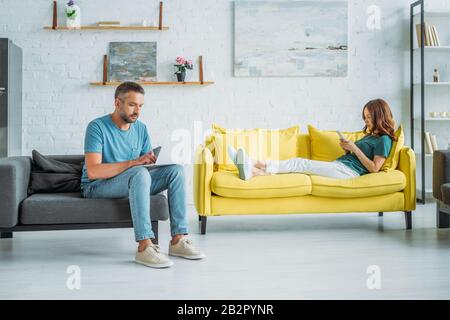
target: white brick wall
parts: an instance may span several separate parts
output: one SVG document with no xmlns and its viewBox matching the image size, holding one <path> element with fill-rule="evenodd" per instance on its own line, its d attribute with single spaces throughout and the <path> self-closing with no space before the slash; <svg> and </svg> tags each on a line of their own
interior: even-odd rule
<svg viewBox="0 0 450 320">
<path fill-rule="evenodd" d="M 163 145 L 167 151 L 174 144 L 170 138 L 173 130 L 182 128 L 193 131 L 195 121 L 201 121 L 205 130 L 214 121 L 228 127 L 258 127 L 279 128 L 299 124 L 304 132 L 308 123 L 327 129 L 356 130 L 362 126 L 360 115 L 363 104 L 373 98 L 382 97 L 391 103 L 397 121 L 408 124 L 409 96 L 409 53 L 408 48 L 409 0 L 349 0 L 349 73 L 347 78 L 233 78 L 233 2 L 228 0 L 165 0 L 164 24 L 170 26 L 170 30 L 165 32 L 102 31 L 64 32 L 44 31 L 43 27 L 51 24 L 51 0 L 0 0 L 0 37 L 9 37 L 24 50 L 24 141 L 23 154 L 30 155 L 33 148 L 45 154 L 82 154 L 84 131 L 88 122 L 94 118 L 113 111 L 113 88 L 90 87 L 88 82 L 101 80 L 102 56 L 107 53 L 109 41 L 158 41 L 158 80 L 173 80 L 173 60 L 178 55 L 194 58 L 203 54 L 206 63 L 205 78 L 217 82 L 211 87 L 147 87 L 146 103 L 140 120 L 148 125 L 154 145 Z M 132 0 L 125 3 L 118 0 L 77 0 L 82 12 L 82 24 L 90 24 L 102 20 L 120 20 L 124 23 L 138 24 L 144 19 L 151 19 L 157 24 L 158 0 Z M 382 15 L 381 30 L 369 31 L 366 26 L 368 5 L 380 5 Z M 64 24 L 63 8 L 66 1 L 59 1 L 59 24 Z M 189 74 L 190 79 L 197 79 L 197 69 Z M 448 1 L 440 0 L 435 3 L 445 8 Z M 191 186 L 191 175 L 188 169 L 188 182 Z"/>
</svg>

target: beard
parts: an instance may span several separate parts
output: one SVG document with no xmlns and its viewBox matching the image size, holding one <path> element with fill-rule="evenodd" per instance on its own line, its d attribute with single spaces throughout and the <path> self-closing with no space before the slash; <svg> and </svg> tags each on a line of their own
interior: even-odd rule
<svg viewBox="0 0 450 320">
<path fill-rule="evenodd" d="M 127 123 L 132 123 L 136 122 L 137 118 L 138 120 L 137 114 L 133 114 L 129 115 L 129 116 L 123 113 L 121 113 L 120 116 L 123 121 Z M 134 120 L 132 117 L 133 115 L 137 117 Z"/>
</svg>

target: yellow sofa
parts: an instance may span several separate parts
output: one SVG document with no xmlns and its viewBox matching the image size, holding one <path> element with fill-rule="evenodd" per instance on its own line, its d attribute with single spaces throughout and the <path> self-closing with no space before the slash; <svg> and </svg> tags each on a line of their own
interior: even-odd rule
<svg viewBox="0 0 450 320">
<path fill-rule="evenodd" d="M 415 157 L 414 152 L 408 147 L 404 146 L 398 149 L 397 159 L 392 169 L 368 174 L 352 179 L 336 179 L 299 173 L 258 176 L 246 181 L 239 179 L 237 172 L 220 169 L 218 165 L 214 163 L 215 150 L 212 136 L 207 136 L 205 144 L 198 147 L 195 154 L 194 169 L 194 200 L 201 224 L 201 233 L 205 235 L 207 217 L 223 215 L 268 214 L 367 212 L 390 212 L 403 211 L 405 215 L 406 229 L 412 229 L 412 218 L 411 213 L 416 207 Z M 311 159 L 311 146 L 312 142 L 309 134 L 301 133 L 297 135 L 297 156 Z"/>
</svg>

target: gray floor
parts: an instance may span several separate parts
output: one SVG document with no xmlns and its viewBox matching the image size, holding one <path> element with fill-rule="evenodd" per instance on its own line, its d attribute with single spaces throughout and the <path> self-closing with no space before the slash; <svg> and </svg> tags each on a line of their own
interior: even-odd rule
<svg viewBox="0 0 450 320">
<path fill-rule="evenodd" d="M 175 264 L 171 269 L 158 270 L 136 265 L 133 261 L 135 248 L 132 229 L 36 232 L 15 233 L 14 239 L 0 240 L 0 299 L 404 299 L 450 299 L 450 231 L 435 229 L 435 203 L 419 206 L 413 214 L 413 231 L 405 231 L 403 213 L 387 213 L 380 219 L 376 213 L 358 214 L 243 216 L 214 217 L 209 219 L 207 236 L 199 236 L 197 220 L 192 207 L 190 217 L 193 240 L 209 255 L 204 261 L 189 261 L 173 258 Z M 69 265 L 79 265 L 81 289 L 69 290 L 66 283 L 70 275 L 66 272 Z M 374 265 L 379 267 L 381 289 L 369 289 L 367 268 Z M 169 226 L 165 222 L 161 227 L 161 247 L 167 252 Z"/>
</svg>

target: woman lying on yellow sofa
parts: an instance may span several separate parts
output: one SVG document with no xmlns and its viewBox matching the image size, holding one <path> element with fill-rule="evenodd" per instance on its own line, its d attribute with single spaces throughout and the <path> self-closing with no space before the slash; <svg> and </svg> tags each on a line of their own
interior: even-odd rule
<svg viewBox="0 0 450 320">
<path fill-rule="evenodd" d="M 392 140 L 397 141 L 394 131 L 394 122 L 391 110 L 387 102 L 381 99 L 377 99 L 369 102 L 363 108 L 362 116 L 365 123 L 363 130 L 365 136 L 355 142 L 348 140 L 341 140 L 340 145 L 347 153 L 331 162 L 313 160 L 301 158 L 294 158 L 286 160 L 277 160 L 255 161 L 248 156 L 243 149 L 238 149 L 237 153 L 232 147 L 228 147 L 228 154 L 239 170 L 239 177 L 243 180 L 247 180 L 254 176 L 282 173 L 291 173 L 295 172 L 312 174 L 341 179 L 354 178 L 365 174 L 378 172 L 382 167 L 386 159 L 389 155 L 392 145 Z"/>
</svg>

